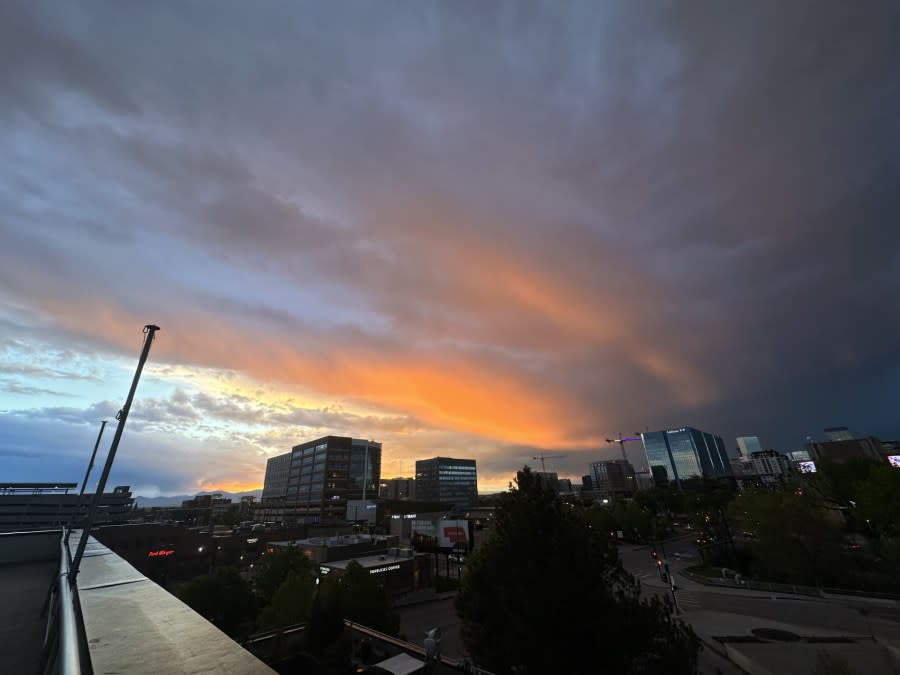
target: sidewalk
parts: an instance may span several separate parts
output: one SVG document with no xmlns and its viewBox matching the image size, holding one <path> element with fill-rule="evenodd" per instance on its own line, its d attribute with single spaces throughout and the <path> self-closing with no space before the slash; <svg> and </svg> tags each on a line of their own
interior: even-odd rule
<svg viewBox="0 0 900 675">
<path fill-rule="evenodd" d="M 731 583 L 724 583 L 716 578 L 710 578 L 682 569 L 673 571 L 679 576 L 678 587 L 687 590 L 700 590 L 708 592 L 712 589 L 726 593 L 742 594 L 746 597 L 777 597 L 790 596 L 806 599 L 871 604 L 889 607 L 896 607 L 899 600 L 883 597 L 885 594 L 858 592 L 837 593 L 807 586 L 750 580 L 749 585 L 739 585 Z"/>
</svg>

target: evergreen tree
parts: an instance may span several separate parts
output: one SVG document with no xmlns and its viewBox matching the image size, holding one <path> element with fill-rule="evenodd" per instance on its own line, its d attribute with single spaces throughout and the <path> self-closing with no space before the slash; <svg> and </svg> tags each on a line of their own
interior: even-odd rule
<svg viewBox="0 0 900 675">
<path fill-rule="evenodd" d="M 391 606 L 390 600 L 381 582 L 356 562 L 349 563 L 340 578 L 340 595 L 344 619 L 359 623 L 375 630 L 396 636 L 400 625 L 399 615 Z"/>
<path fill-rule="evenodd" d="M 291 570 L 288 574 L 287 578 L 278 588 L 274 594 L 271 602 L 261 613 L 259 623 L 260 629 L 269 629 L 305 623 L 309 616 L 315 593 L 315 583 L 311 575 Z"/>
<path fill-rule="evenodd" d="M 277 590 L 287 579 L 289 574 L 293 572 L 299 577 L 312 579 L 313 569 L 310 560 L 296 547 L 289 548 L 264 555 L 260 560 L 256 580 L 256 588 L 257 592 L 265 603 L 271 602 Z"/>
<path fill-rule="evenodd" d="M 182 601 L 214 624 L 231 637 L 241 637 L 249 633 L 256 614 L 256 602 L 249 585 L 234 568 L 227 567 L 216 570 L 214 574 L 198 577 L 182 586 L 178 595 Z"/>
<path fill-rule="evenodd" d="M 462 620 L 462 636 L 475 661 L 499 675 L 507 673 L 664 673 L 676 675 L 695 672 L 699 642 L 691 629 L 673 617 L 669 604 L 656 597 L 641 600 L 638 583 L 622 567 L 607 532 L 593 528 L 581 511 L 564 504 L 526 467 L 517 474 L 516 487 L 502 497 L 491 532 L 480 548 L 470 558 L 455 605 Z"/>
</svg>

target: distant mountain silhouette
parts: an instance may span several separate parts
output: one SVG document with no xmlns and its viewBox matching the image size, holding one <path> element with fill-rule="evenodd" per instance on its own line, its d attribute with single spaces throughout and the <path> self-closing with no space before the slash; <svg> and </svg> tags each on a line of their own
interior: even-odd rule
<svg viewBox="0 0 900 675">
<path fill-rule="evenodd" d="M 225 491 L 203 491 L 199 492 L 194 495 L 187 494 L 183 495 L 165 496 L 155 497 L 151 498 L 138 495 L 134 498 L 138 507 L 144 507 L 180 506 L 183 501 L 194 498 L 195 496 L 219 493 L 224 497 L 232 499 L 233 502 L 238 502 L 242 496 L 255 496 L 257 501 L 261 500 L 262 489 L 254 490 L 236 493 L 232 493 Z"/>
</svg>

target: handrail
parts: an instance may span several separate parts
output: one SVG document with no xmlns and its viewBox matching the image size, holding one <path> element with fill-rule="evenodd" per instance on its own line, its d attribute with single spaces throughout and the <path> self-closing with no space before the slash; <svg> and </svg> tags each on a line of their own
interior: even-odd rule
<svg viewBox="0 0 900 675">
<path fill-rule="evenodd" d="M 70 579 L 70 553 L 66 542 L 67 536 L 64 529 L 60 545 L 60 572 L 58 576 L 59 608 L 59 647 L 58 662 L 60 675 L 81 675 L 81 658 L 78 627 L 75 609 L 75 596 L 77 588 L 73 591 Z"/>
</svg>

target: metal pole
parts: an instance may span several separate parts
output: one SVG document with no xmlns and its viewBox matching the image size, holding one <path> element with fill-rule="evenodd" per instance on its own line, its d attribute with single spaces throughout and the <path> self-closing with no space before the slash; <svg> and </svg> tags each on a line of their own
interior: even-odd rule
<svg viewBox="0 0 900 675">
<path fill-rule="evenodd" d="M 123 407 L 116 416 L 118 423 L 105 464 L 104 468 L 97 486 L 91 506 L 72 566 L 69 578 L 73 584 L 76 580 L 80 565 L 97 509 L 102 498 L 103 493 L 127 419 L 140 377 L 156 332 L 160 327 L 149 324 L 144 327 L 145 338 L 135 375 L 125 403 Z"/>
<path fill-rule="evenodd" d="M 368 475 L 368 455 L 369 447 L 368 442 L 365 447 L 364 464 L 363 487 L 362 495 L 362 499 L 365 505 L 366 496 L 366 492 Z"/>
<path fill-rule="evenodd" d="M 69 537 L 75 516 L 80 510 L 81 503 L 89 476 L 92 470 L 97 452 L 107 421 L 103 420 L 98 434 L 88 466 L 82 484 L 78 499 L 73 510 L 73 513 L 68 522 L 65 539 L 65 543 L 68 544 Z"/>
</svg>

